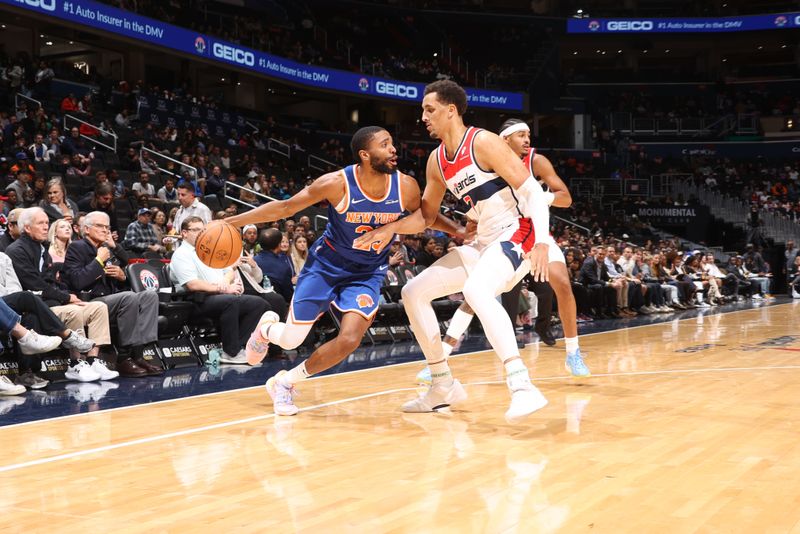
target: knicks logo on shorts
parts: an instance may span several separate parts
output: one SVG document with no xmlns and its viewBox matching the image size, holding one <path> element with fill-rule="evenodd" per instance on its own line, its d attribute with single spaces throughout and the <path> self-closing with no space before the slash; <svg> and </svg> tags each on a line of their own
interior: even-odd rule
<svg viewBox="0 0 800 534">
<path fill-rule="evenodd" d="M 359 308 L 368 308 L 374 306 L 374 300 L 370 295 L 361 293 L 356 298 L 356 302 Z"/>
</svg>

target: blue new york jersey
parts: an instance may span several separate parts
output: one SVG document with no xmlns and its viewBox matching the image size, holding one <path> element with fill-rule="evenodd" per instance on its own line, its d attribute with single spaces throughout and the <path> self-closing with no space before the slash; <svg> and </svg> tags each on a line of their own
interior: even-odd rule
<svg viewBox="0 0 800 534">
<path fill-rule="evenodd" d="M 367 196 L 360 187 L 355 165 L 341 170 L 346 182 L 344 199 L 338 205 L 328 207 L 329 221 L 322 235 L 309 249 L 307 260 L 299 276 L 290 310 L 294 322 L 313 322 L 331 306 L 340 312 L 355 312 L 370 320 L 378 309 L 382 282 L 388 268 L 389 247 L 379 254 L 370 247 L 364 250 L 354 249 L 353 241 L 364 233 L 396 220 L 405 212 L 401 196 L 399 175 L 396 171 L 387 177 L 386 192 L 382 198 L 378 199 Z"/>
<path fill-rule="evenodd" d="M 383 198 L 376 199 L 369 196 L 360 188 L 356 165 L 351 165 L 341 171 L 345 177 L 345 195 L 338 206 L 328 206 L 328 222 L 322 237 L 327 241 L 327 245 L 334 249 L 341 258 L 350 262 L 357 262 L 367 269 L 387 264 L 390 247 L 387 247 L 379 254 L 372 250 L 360 250 L 353 247 L 354 240 L 362 234 L 396 220 L 403 214 L 404 208 L 401 196 L 399 172 L 395 171 L 387 179 L 387 191 Z"/>
</svg>

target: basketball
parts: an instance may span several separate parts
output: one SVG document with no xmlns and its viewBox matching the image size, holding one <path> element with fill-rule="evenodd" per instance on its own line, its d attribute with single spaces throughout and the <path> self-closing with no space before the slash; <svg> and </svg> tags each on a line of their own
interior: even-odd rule
<svg viewBox="0 0 800 534">
<path fill-rule="evenodd" d="M 240 233 L 236 227 L 223 221 L 212 221 L 199 235 L 195 244 L 196 252 L 200 260 L 208 267 L 222 269 L 232 265 L 242 256 L 242 241 Z"/>
</svg>

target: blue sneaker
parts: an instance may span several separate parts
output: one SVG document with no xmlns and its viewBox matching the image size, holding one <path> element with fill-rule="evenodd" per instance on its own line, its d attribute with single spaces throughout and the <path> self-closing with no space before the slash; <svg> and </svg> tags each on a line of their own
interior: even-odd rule
<svg viewBox="0 0 800 534">
<path fill-rule="evenodd" d="M 416 376 L 416 382 L 420 385 L 425 385 L 429 386 L 432 384 L 432 380 L 430 368 L 426 365 Z"/>
<path fill-rule="evenodd" d="M 565 363 L 566 370 L 574 377 L 587 377 L 591 376 L 591 372 L 584 362 L 579 349 L 572 353 L 567 355 Z"/>
</svg>

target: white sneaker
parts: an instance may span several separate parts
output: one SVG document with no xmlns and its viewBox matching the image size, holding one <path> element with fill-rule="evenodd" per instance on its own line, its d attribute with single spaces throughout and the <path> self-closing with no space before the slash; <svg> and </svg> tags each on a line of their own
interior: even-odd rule
<svg viewBox="0 0 800 534">
<path fill-rule="evenodd" d="M 92 340 L 85 337 L 81 331 L 71 330 L 69 336 L 61 342 L 66 349 L 74 349 L 81 353 L 86 353 L 95 346 L 95 342 Z"/>
<path fill-rule="evenodd" d="M 79 360 L 77 364 L 68 367 L 65 373 L 65 377 L 70 380 L 85 382 L 100 380 L 100 375 L 95 371 L 91 367 L 86 360 Z"/>
<path fill-rule="evenodd" d="M 294 386 L 288 387 L 285 386 L 277 379 L 288 372 L 286 370 L 282 370 L 268 380 L 265 385 L 266 390 L 272 399 L 274 412 L 275 414 L 285 416 L 292 416 L 297 414 L 299 410 L 293 401 L 297 393 Z"/>
<path fill-rule="evenodd" d="M 10 379 L 4 375 L 0 375 L 0 396 L 8 396 L 19 395 L 25 392 L 26 390 L 25 386 L 13 384 Z"/>
<path fill-rule="evenodd" d="M 47 336 L 38 334 L 33 330 L 29 330 L 25 335 L 17 340 L 22 354 L 27 355 L 46 353 L 56 349 L 62 344 L 62 339 L 57 336 Z"/>
<path fill-rule="evenodd" d="M 110 370 L 104 361 L 97 357 L 96 357 L 90 368 L 93 371 L 98 374 L 101 380 L 110 380 L 115 379 L 119 377 L 119 372 Z"/>
<path fill-rule="evenodd" d="M 407 402 L 402 405 L 402 411 L 409 413 L 428 413 L 452 405 L 464 402 L 467 398 L 467 394 L 460 382 L 455 378 L 450 386 L 441 383 L 437 383 L 430 386 L 424 395 Z"/>
<path fill-rule="evenodd" d="M 509 383 L 509 387 L 512 396 L 510 406 L 505 415 L 506 421 L 513 424 L 524 418 L 547 405 L 548 401 L 538 389 L 529 382 L 526 384 L 519 384 L 513 387 Z"/>
<path fill-rule="evenodd" d="M 247 365 L 248 361 L 247 357 L 243 350 L 233 356 L 223 352 L 220 358 L 220 363 L 228 364 L 241 365 Z"/>
</svg>

